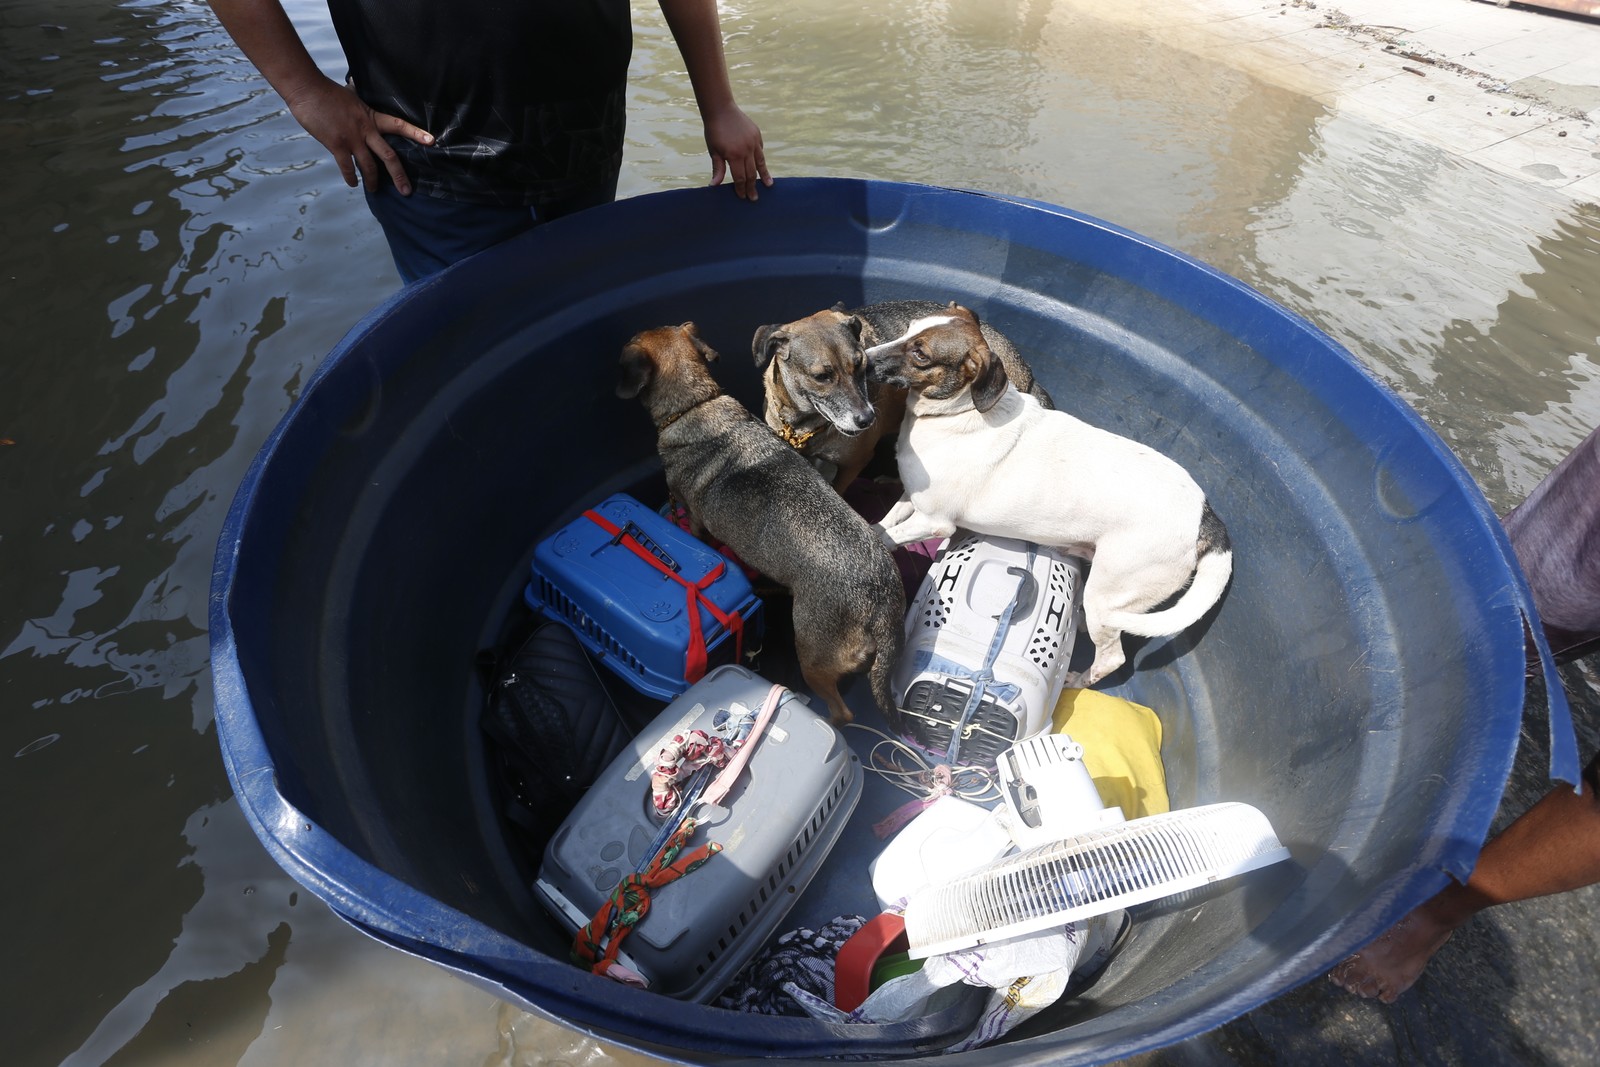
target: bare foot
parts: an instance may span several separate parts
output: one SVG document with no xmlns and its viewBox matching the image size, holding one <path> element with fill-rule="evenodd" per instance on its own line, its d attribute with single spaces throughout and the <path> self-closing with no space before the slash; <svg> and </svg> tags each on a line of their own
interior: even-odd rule
<svg viewBox="0 0 1600 1067">
<path fill-rule="evenodd" d="M 1385 1003 L 1392 1003 L 1417 980 L 1433 956 L 1453 934 L 1455 926 L 1442 922 L 1432 914 L 1428 904 L 1424 904 L 1403 918 L 1371 944 L 1333 969 L 1328 976 L 1330 980 L 1348 992 L 1367 998 L 1375 997 Z"/>
</svg>

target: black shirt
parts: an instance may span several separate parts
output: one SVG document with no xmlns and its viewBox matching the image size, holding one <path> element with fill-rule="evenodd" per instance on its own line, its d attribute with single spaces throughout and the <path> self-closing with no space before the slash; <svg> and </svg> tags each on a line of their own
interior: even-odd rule
<svg viewBox="0 0 1600 1067">
<path fill-rule="evenodd" d="M 611 178 L 621 163 L 627 71 L 633 41 L 628 0 L 327 0 L 357 94 L 375 110 L 402 117 L 436 136 L 436 144 L 426 147 L 401 137 L 389 136 L 419 192 L 463 201 L 510 205 L 555 205 Z"/>
</svg>

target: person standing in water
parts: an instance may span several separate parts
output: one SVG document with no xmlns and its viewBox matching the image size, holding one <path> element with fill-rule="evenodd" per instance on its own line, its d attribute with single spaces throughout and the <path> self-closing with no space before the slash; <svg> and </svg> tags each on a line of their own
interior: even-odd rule
<svg viewBox="0 0 1600 1067">
<path fill-rule="evenodd" d="M 408 283 L 553 218 L 613 200 L 622 158 L 627 71 L 633 46 L 629 0 L 451 0 L 326 0 L 349 67 L 343 85 L 321 73 L 278 0 L 209 0 L 223 27 L 287 105 L 292 115 L 335 159 L 348 186 L 363 185 L 369 207 L 382 226 L 401 275 Z M 736 104 L 727 72 L 716 0 L 658 0 L 686 65 L 712 162 L 711 185 L 730 177 L 737 197 L 755 202 L 763 185 L 771 186 L 760 129 Z"/>
</svg>

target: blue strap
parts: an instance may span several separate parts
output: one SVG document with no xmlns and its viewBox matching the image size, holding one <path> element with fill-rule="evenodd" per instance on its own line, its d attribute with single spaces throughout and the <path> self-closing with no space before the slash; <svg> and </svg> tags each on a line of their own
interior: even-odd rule
<svg viewBox="0 0 1600 1067">
<path fill-rule="evenodd" d="M 1037 546 L 1029 542 L 1026 567 L 1007 567 L 1007 573 L 1019 576 L 1018 584 L 1011 600 L 1000 614 L 982 665 L 972 676 L 973 688 L 959 719 L 953 726 L 945 757 L 952 765 L 956 762 L 963 733 L 980 706 L 990 683 L 994 680 L 993 667 L 1013 623 L 1014 617 L 1032 606 L 1036 591 L 1032 570 L 1037 553 Z"/>
</svg>

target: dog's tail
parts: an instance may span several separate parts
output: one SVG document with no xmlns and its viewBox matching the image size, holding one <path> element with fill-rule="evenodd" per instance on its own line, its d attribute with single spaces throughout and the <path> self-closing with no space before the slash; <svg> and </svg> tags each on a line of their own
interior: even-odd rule
<svg viewBox="0 0 1600 1067">
<path fill-rule="evenodd" d="M 900 612 L 886 610 L 878 612 L 873 635 L 875 653 L 869 669 L 869 681 L 874 698 L 893 732 L 898 735 L 905 732 L 903 716 L 896 702 L 892 677 L 901 654 L 904 638 L 903 627 L 904 613 L 903 606 Z"/>
<path fill-rule="evenodd" d="M 1166 609 L 1145 613 L 1124 612 L 1115 614 L 1105 622 L 1111 626 L 1133 635 L 1149 637 L 1165 636 L 1181 632 L 1199 620 L 1223 594 L 1231 578 L 1232 564 L 1231 544 L 1225 526 L 1207 502 L 1203 508 L 1198 532 L 1199 559 L 1190 583 L 1178 601 Z"/>
</svg>

